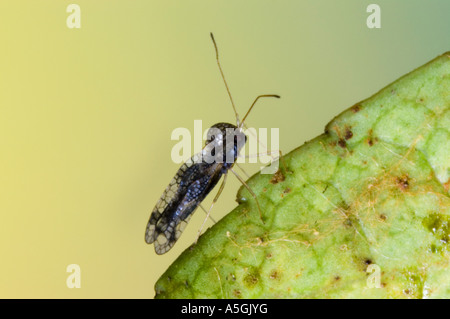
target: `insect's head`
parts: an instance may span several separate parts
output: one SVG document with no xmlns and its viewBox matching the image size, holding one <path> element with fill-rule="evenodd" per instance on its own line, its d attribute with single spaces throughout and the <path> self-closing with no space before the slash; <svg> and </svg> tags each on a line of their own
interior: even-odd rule
<svg viewBox="0 0 450 319">
<path fill-rule="evenodd" d="M 247 137 L 243 131 L 243 129 L 232 124 L 226 123 L 217 123 L 210 128 L 207 133 L 207 137 L 205 149 L 209 150 L 210 154 L 215 157 L 214 162 L 234 163 L 240 150 L 245 144 L 247 140 Z"/>
<path fill-rule="evenodd" d="M 280 98 L 280 96 L 275 94 L 265 94 L 257 96 L 253 103 L 243 118 L 240 120 L 232 97 L 219 60 L 219 51 L 213 35 L 211 32 L 211 37 L 215 50 L 217 63 L 228 94 L 236 117 L 236 126 L 228 123 L 217 123 L 209 129 L 206 145 L 203 151 L 204 154 L 209 154 L 209 158 L 206 159 L 207 162 L 212 163 L 212 161 L 218 162 L 223 160 L 223 162 L 232 164 L 236 159 L 241 148 L 245 145 L 247 138 L 243 131 L 245 127 L 245 121 L 247 117 L 259 98 L 270 97 Z"/>
</svg>

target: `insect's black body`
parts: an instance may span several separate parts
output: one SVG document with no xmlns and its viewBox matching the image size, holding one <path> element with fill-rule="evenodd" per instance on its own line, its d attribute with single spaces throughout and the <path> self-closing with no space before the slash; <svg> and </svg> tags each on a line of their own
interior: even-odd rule
<svg viewBox="0 0 450 319">
<path fill-rule="evenodd" d="M 208 132 L 208 139 L 202 153 L 195 155 L 182 165 L 154 208 L 147 225 L 145 239 L 148 244 L 154 243 L 156 254 L 165 254 L 176 242 L 185 228 L 192 214 L 204 199 L 216 185 L 222 176 L 228 172 L 234 165 L 240 148 L 245 144 L 246 138 L 242 130 L 231 124 L 225 123 L 217 123 Z M 230 132 L 235 132 L 231 136 Z"/>
<path fill-rule="evenodd" d="M 146 228 L 145 239 L 148 244 L 154 243 L 156 254 L 163 254 L 170 250 L 182 233 L 193 213 L 224 175 L 222 184 L 207 213 L 208 217 L 212 206 L 222 191 L 228 171 L 231 170 L 250 192 L 254 198 L 259 210 L 259 206 L 256 196 L 246 184 L 232 169 L 240 150 L 245 144 L 247 138 L 243 132 L 244 123 L 247 116 L 259 98 L 266 97 L 280 98 L 278 95 L 271 94 L 259 95 L 255 100 L 241 121 L 240 121 L 220 64 L 217 45 L 211 32 L 211 36 L 216 52 L 216 60 L 236 116 L 236 126 L 228 123 L 217 123 L 209 129 L 207 142 L 201 153 L 195 155 L 182 165 L 166 189 L 153 210 Z"/>
</svg>

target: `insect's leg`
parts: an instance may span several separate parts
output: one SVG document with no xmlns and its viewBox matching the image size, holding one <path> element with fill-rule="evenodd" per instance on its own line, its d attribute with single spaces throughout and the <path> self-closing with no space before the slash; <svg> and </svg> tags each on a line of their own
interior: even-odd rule
<svg viewBox="0 0 450 319">
<path fill-rule="evenodd" d="M 220 195 L 224 188 L 226 182 L 227 176 L 227 174 L 224 174 L 224 178 L 218 192 L 214 198 L 212 203 L 202 224 L 198 232 L 198 234 L 195 243 L 197 242 L 201 234 L 203 228 L 206 222 L 206 221 L 209 217 L 212 209 L 214 205 L 217 201 Z"/>
<path fill-rule="evenodd" d="M 245 159 L 259 157 L 267 155 L 272 155 L 280 152 L 274 151 L 267 151 L 265 152 L 253 154 L 243 155 L 238 155 L 238 157 L 243 158 L 247 158 Z"/>
<path fill-rule="evenodd" d="M 246 183 L 231 167 L 230 169 L 232 172 L 238 179 L 247 189 L 255 200 L 259 211 L 260 218 L 264 225 L 264 222 L 262 218 L 262 212 L 260 207 L 259 202 L 256 195 Z"/>
<path fill-rule="evenodd" d="M 246 124 L 242 124 L 245 129 L 256 139 L 260 146 L 261 147 L 267 151 L 267 153 L 271 152 L 267 150 L 267 147 L 258 137 L 252 130 L 249 130 L 248 126 Z M 260 153 L 256 155 L 259 156 L 259 154 L 264 155 L 266 155 L 264 151 L 263 153 Z M 267 155 L 269 155 L 268 153 Z"/>
<path fill-rule="evenodd" d="M 282 167 L 284 171 L 284 172 L 288 172 L 287 170 L 287 166 L 285 164 L 283 157 L 282 151 L 280 149 L 279 151 L 279 160 Z M 291 171 L 290 173 L 292 173 Z"/>
<path fill-rule="evenodd" d="M 251 154 L 242 156 L 243 155 L 238 155 L 238 157 L 245 158 L 249 158 L 260 157 L 268 155 L 272 158 L 271 159 L 270 165 L 264 168 L 265 169 L 269 167 L 277 160 L 282 157 L 281 150 L 276 151 L 268 150 L 267 146 L 259 139 L 257 135 L 255 135 L 253 131 L 248 129 L 248 127 L 244 124 L 242 124 L 245 129 L 256 139 L 260 147 L 266 151 L 255 154 Z M 277 154 L 280 156 L 275 156 L 275 154 Z"/>
<path fill-rule="evenodd" d="M 208 212 L 201 204 L 199 205 L 201 209 L 205 212 L 206 215 L 208 215 Z M 213 223 L 217 223 L 216 222 L 213 218 L 214 217 L 210 216 L 209 217 Z"/>
<path fill-rule="evenodd" d="M 284 162 L 283 156 L 281 150 L 278 151 L 279 157 L 277 158 L 275 158 L 275 160 L 279 159 L 283 170 L 285 172 L 287 172 L 285 163 Z M 247 178 L 251 178 L 250 177 L 247 172 L 243 169 L 241 165 L 240 165 L 236 162 L 235 161 L 235 165 L 245 174 Z M 269 155 L 269 153 L 265 154 L 264 152 L 263 155 Z M 276 153 L 275 151 L 273 152 L 271 152 L 271 154 Z M 255 156 L 259 156 L 259 154 L 255 154 Z M 247 155 L 246 157 L 250 156 L 251 155 Z"/>
<path fill-rule="evenodd" d="M 236 162 L 235 161 L 235 165 L 245 174 L 247 178 L 251 178 L 250 177 L 242 167 Z"/>
</svg>

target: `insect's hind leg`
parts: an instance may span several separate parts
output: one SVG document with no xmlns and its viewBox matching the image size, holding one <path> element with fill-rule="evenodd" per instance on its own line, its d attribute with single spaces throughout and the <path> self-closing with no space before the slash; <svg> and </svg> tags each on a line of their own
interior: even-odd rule
<svg viewBox="0 0 450 319">
<path fill-rule="evenodd" d="M 208 217 L 208 211 L 200 204 L 199 205 L 200 207 L 204 212 Z M 209 218 L 214 224 L 217 223 L 215 219 L 211 216 L 209 216 Z"/>
<path fill-rule="evenodd" d="M 205 218 L 198 232 L 197 239 L 196 237 L 195 244 L 196 244 L 201 234 L 203 228 L 207 220 L 210 216 L 211 211 L 214 205 L 217 201 L 224 188 L 226 182 L 227 176 L 226 172 L 223 176 L 224 176 L 224 178 L 218 192 L 214 198 L 209 209 L 208 210 Z"/>
<path fill-rule="evenodd" d="M 249 174 L 236 162 L 235 161 L 235 165 L 246 175 L 247 179 L 250 178 Z"/>
<path fill-rule="evenodd" d="M 243 126 L 247 131 L 250 134 L 255 138 L 260 147 L 265 151 L 254 154 L 238 155 L 238 158 L 242 158 L 246 159 L 253 158 L 257 158 L 265 156 L 270 156 L 271 160 L 269 165 L 261 168 L 261 174 L 272 174 L 279 170 L 278 164 L 272 168 L 272 165 L 279 159 L 281 159 L 282 155 L 281 150 L 275 150 L 273 151 L 268 149 L 267 145 L 260 140 L 257 135 L 244 124 Z M 243 172 L 247 175 L 245 171 Z"/>
<path fill-rule="evenodd" d="M 258 199 L 256 195 L 253 191 L 241 177 L 231 168 L 232 173 L 236 176 L 241 183 L 245 186 L 250 193 L 253 198 L 254 198 L 257 205 L 260 217 L 261 220 L 264 225 L 265 223 L 262 217 L 262 213 L 260 205 Z"/>
<path fill-rule="evenodd" d="M 248 159 L 251 158 L 256 158 L 264 156 L 271 156 L 273 159 L 273 156 L 271 155 L 279 153 L 279 151 L 265 151 L 267 152 L 255 153 L 257 154 L 240 155 L 237 157 L 242 158 Z"/>
</svg>

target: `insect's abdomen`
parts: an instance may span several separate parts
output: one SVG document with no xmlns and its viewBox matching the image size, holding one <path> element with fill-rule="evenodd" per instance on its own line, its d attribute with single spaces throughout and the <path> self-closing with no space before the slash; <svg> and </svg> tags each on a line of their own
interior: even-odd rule
<svg viewBox="0 0 450 319">
<path fill-rule="evenodd" d="M 194 211 L 220 180 L 222 173 L 220 164 L 195 163 L 192 159 L 181 167 L 161 197 L 154 209 L 147 225 L 145 239 L 148 244 L 154 243 L 156 254 L 163 254 L 169 250 L 176 242 L 185 228 Z"/>
</svg>

